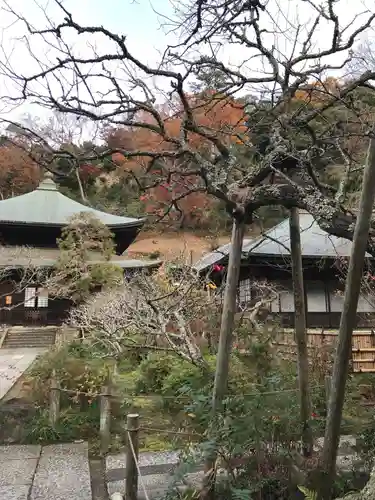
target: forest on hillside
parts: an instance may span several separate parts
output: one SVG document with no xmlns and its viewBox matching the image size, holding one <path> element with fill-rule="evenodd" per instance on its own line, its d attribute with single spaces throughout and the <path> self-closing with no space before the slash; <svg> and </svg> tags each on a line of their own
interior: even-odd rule
<svg viewBox="0 0 375 500">
<path fill-rule="evenodd" d="M 225 234 L 230 230 L 231 222 L 224 203 L 201 190 L 192 189 L 195 183 L 194 176 L 181 175 L 181 170 L 171 168 L 167 158 L 155 156 L 152 161 L 143 154 L 137 155 L 137 151 L 161 151 L 166 148 L 161 137 L 150 128 L 100 126 L 93 129 L 86 118 L 66 115 L 56 111 L 44 120 L 30 115 L 24 116 L 20 123 L 10 123 L 2 133 L 0 147 L 0 198 L 4 199 L 28 192 L 37 186 L 43 170 L 47 168 L 53 172 L 62 192 L 80 202 L 111 213 L 136 217 L 147 216 L 148 227 L 202 232 L 209 234 Z M 314 151 L 310 152 L 315 180 L 328 191 L 336 190 L 345 176 L 349 176 L 345 192 L 339 193 L 347 209 L 356 208 L 361 179 L 361 169 L 348 168 L 353 164 L 360 164 L 364 159 L 367 144 L 366 138 L 356 132 L 358 116 L 367 122 L 371 121 L 375 108 L 375 89 L 361 87 L 350 94 L 351 103 L 344 102 L 323 115 L 318 114 L 308 127 L 300 129 L 294 142 L 302 152 L 313 136 L 315 143 Z M 248 95 L 237 99 L 224 95 L 225 75 L 213 70 L 199 72 L 196 76 L 198 82 L 188 95 L 191 105 L 198 110 L 196 118 L 201 126 L 220 135 L 220 139 L 229 146 L 237 161 L 239 170 L 260 161 L 270 147 L 270 132 L 274 118 L 270 112 L 274 103 L 264 98 Z M 310 82 L 296 92 L 291 104 L 296 115 L 309 109 L 318 110 L 325 102 L 351 85 L 351 78 L 343 79 L 328 77 L 323 81 L 317 79 Z M 179 109 L 178 102 L 165 102 L 157 107 L 170 136 L 179 134 L 183 110 Z M 286 210 L 279 206 L 266 206 L 257 210 L 255 220 L 261 228 L 272 226 L 286 215 Z M 211 143 L 201 135 L 192 134 L 190 139 L 201 155 L 210 154 Z M 299 173 L 292 163 L 283 167 L 291 178 Z M 319 137 L 327 143 L 327 132 L 332 138 L 330 146 L 319 151 Z M 277 175 L 271 173 L 263 183 L 278 183 Z M 50 161 L 50 142 L 58 153 Z M 133 152 L 132 156 L 123 156 L 122 150 Z M 345 141 L 337 140 L 338 133 L 346 137 Z M 146 115 L 138 120 L 150 120 Z M 109 150 L 114 152 L 109 156 L 105 153 Z"/>
<path fill-rule="evenodd" d="M 166 407 L 178 433 L 189 431 L 187 455 L 195 454 L 195 438 L 201 449 L 206 472 L 200 486 L 190 496 L 202 498 L 289 500 L 304 497 L 329 500 L 357 487 L 350 478 L 346 488 L 338 488 L 335 466 L 341 434 L 350 433 L 372 445 L 367 453 L 373 468 L 375 452 L 374 421 L 359 413 L 364 397 L 357 392 L 363 380 L 374 395 L 374 378 L 356 378 L 354 392 L 351 387 L 352 341 L 363 284 L 366 254 L 375 259 L 375 129 L 374 125 L 375 71 L 372 36 L 375 20 L 374 6 L 354 8 L 347 0 L 299 0 L 281 3 L 277 0 L 191 0 L 168 2 L 170 9 L 155 20 L 168 40 L 151 55 L 152 36 L 150 28 L 147 52 L 129 39 L 128 6 L 116 9 L 117 29 L 109 22 L 57 0 L 41 6 L 37 0 L 35 20 L 28 10 L 5 1 L 9 24 L 0 73 L 6 83 L 1 100 L 7 110 L 25 106 L 36 111 L 17 122 L 3 112 L 0 163 L 0 191 L 3 198 L 34 189 L 45 169 L 52 171 L 63 192 L 91 206 L 114 213 L 134 216 L 147 215 L 149 227 L 219 234 L 232 230 L 228 261 L 211 269 L 221 274 L 221 286 L 204 281 L 189 264 L 178 273 L 166 265 L 147 278 L 140 273 L 104 294 L 89 296 L 70 323 L 92 341 L 85 359 L 114 360 L 113 375 L 125 375 L 121 410 L 134 406 L 128 396 L 159 395 Z M 244 236 L 256 226 L 266 227 L 288 214 L 290 259 L 274 261 L 276 288 L 262 275 L 261 266 L 247 280 L 250 294 L 242 300 L 239 294 Z M 346 281 L 338 331 L 336 352 L 325 355 L 320 345 L 314 355 L 308 344 L 309 287 L 307 278 L 320 266 L 318 325 L 322 342 L 328 323 L 319 313 L 330 314 L 330 292 L 341 292 L 342 273 Z M 329 239 L 332 235 L 352 242 L 349 261 L 336 258 L 337 251 L 321 266 L 316 254 L 308 255 L 308 274 L 304 271 L 299 212 L 305 210 Z M 269 318 L 275 298 L 290 320 L 293 358 L 285 358 L 273 339 L 286 332 L 279 317 Z M 294 305 L 283 308 L 280 296 L 292 277 Z M 82 342 L 67 352 L 65 359 L 79 358 L 79 367 L 85 366 Z M 73 238 L 73 246 L 86 269 L 92 266 Z M 51 377 L 50 369 L 34 377 L 44 388 Z M 373 344 L 365 349 L 367 363 L 372 363 Z M 97 386 L 111 385 L 108 370 Z M 66 372 L 65 380 L 76 385 L 79 377 Z M 316 452 L 315 442 L 324 435 L 323 450 Z M 340 283 L 331 287 L 328 268 Z M 173 412 L 178 395 L 185 401 Z M 86 278 L 87 271 L 72 274 Z M 218 473 L 223 463 L 225 477 Z"/>
</svg>

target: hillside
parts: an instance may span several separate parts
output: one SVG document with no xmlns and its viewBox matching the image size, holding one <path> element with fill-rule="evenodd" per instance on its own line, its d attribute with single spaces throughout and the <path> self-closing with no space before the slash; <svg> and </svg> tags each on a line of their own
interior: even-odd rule
<svg viewBox="0 0 375 500">
<path fill-rule="evenodd" d="M 203 236 L 196 233 L 185 231 L 158 232 L 154 231 L 145 231 L 140 234 L 136 240 L 127 251 L 126 255 L 133 258 L 137 256 L 144 256 L 157 255 L 163 260 L 172 260 L 178 258 L 182 258 L 188 262 L 196 262 L 201 256 L 230 241 L 230 235 L 225 235 L 216 237 L 208 236 Z M 248 231 L 246 236 L 249 237 L 257 235 L 254 231 Z"/>
<path fill-rule="evenodd" d="M 140 234 L 136 241 L 133 243 L 126 253 L 128 257 L 145 256 L 156 254 L 163 260 L 170 260 L 180 258 L 195 262 L 203 255 L 218 246 L 229 242 L 230 236 L 222 236 L 218 238 L 206 237 L 198 236 L 190 232 L 178 231 L 174 231 L 169 233 L 153 232 L 148 231 Z"/>
</svg>

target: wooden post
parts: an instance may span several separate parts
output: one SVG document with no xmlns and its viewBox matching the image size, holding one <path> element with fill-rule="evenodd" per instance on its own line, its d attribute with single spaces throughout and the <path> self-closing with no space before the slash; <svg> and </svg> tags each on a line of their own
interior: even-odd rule
<svg viewBox="0 0 375 500">
<path fill-rule="evenodd" d="M 111 387 L 109 384 L 103 386 L 101 390 L 100 403 L 100 441 L 101 453 L 103 454 L 107 453 L 110 447 L 110 428 L 111 412 L 110 391 Z"/>
<path fill-rule="evenodd" d="M 51 427 L 55 428 L 57 422 L 59 418 L 60 406 L 60 392 L 59 383 L 56 376 L 56 371 L 53 369 L 50 384 L 50 393 L 49 416 L 49 420 Z"/>
<path fill-rule="evenodd" d="M 83 393 L 79 394 L 79 398 L 80 410 L 82 412 L 86 412 L 88 409 L 88 398 L 86 394 L 81 394 Z"/>
<path fill-rule="evenodd" d="M 127 417 L 127 430 L 126 439 L 127 443 L 126 458 L 126 468 L 125 477 L 126 481 L 125 488 L 125 500 L 137 500 L 138 484 L 138 470 L 137 465 L 138 461 L 139 439 L 139 414 L 129 414 Z"/>
</svg>

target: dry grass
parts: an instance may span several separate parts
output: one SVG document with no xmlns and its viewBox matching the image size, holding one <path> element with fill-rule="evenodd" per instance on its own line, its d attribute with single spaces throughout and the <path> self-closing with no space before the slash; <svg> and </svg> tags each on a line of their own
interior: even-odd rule
<svg viewBox="0 0 375 500">
<path fill-rule="evenodd" d="M 211 251 L 218 246 L 228 243 L 230 238 L 229 236 L 221 236 L 217 238 L 209 237 L 201 237 L 192 233 L 184 232 L 154 233 L 146 232 L 141 234 L 125 254 L 130 257 L 141 256 L 147 256 L 155 252 L 159 252 L 160 258 L 164 260 L 173 260 L 182 256 L 188 260 L 195 262 L 205 254 Z"/>
</svg>

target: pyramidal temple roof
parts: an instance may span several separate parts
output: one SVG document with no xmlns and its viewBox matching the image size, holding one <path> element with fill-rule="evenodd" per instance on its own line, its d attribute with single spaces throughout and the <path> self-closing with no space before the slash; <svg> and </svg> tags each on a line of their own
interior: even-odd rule
<svg viewBox="0 0 375 500">
<path fill-rule="evenodd" d="M 313 216 L 306 212 L 300 211 L 299 219 L 300 223 L 301 246 L 302 256 L 306 258 L 331 258 L 346 257 L 350 256 L 352 242 L 343 238 L 336 237 L 329 234 L 320 228 Z M 252 256 L 275 257 L 285 257 L 290 255 L 290 246 L 289 219 L 286 219 L 267 231 L 259 237 L 243 240 L 242 255 L 242 259 L 247 260 Z M 217 263 L 228 258 L 231 244 L 229 243 L 218 248 L 214 251 L 203 256 L 194 266 L 195 270 L 202 271 Z M 367 257 L 371 256 L 367 253 Z"/>
<path fill-rule="evenodd" d="M 114 228 L 118 228 L 136 226 L 140 226 L 144 223 L 142 219 L 132 218 L 114 215 L 97 210 L 77 202 L 60 193 L 53 179 L 53 174 L 47 172 L 37 188 L 33 191 L 26 194 L 0 201 L 0 223 L 28 224 L 33 225 L 63 226 L 67 224 L 72 216 L 82 212 L 87 212 L 91 213 L 107 226 Z"/>
</svg>

